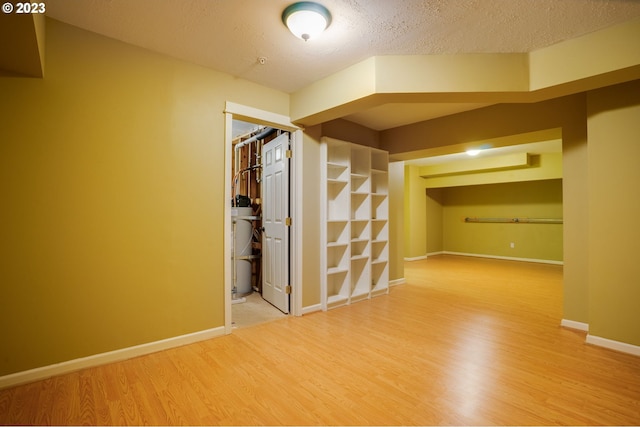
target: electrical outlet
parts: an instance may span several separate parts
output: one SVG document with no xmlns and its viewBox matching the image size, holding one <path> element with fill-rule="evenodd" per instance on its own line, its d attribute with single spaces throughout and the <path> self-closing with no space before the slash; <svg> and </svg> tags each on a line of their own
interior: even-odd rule
<svg viewBox="0 0 640 427">
<path fill-rule="evenodd" d="M 511 249 L 515 248 L 515 243 L 513 242 L 510 243 L 510 248 L 513 248 Z"/>
</svg>

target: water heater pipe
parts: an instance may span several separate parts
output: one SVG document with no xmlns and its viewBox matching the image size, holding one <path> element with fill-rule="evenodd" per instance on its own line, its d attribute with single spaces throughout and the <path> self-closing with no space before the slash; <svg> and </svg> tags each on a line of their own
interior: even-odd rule
<svg viewBox="0 0 640 427">
<path fill-rule="evenodd" d="M 258 140 L 261 140 L 272 134 L 278 130 L 274 128 L 266 127 L 259 133 L 235 145 L 234 150 L 235 148 L 235 154 L 236 166 L 235 170 L 238 171 L 239 167 L 239 149 L 246 145 Z"/>
</svg>

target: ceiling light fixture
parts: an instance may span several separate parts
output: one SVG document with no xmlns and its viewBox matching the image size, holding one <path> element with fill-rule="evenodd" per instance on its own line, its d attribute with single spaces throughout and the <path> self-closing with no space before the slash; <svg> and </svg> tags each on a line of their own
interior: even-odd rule
<svg viewBox="0 0 640 427">
<path fill-rule="evenodd" d="M 318 3 L 305 1 L 303 2 L 297 2 L 290 5 L 283 11 L 282 20 L 289 30 L 297 37 L 306 41 L 315 38 L 325 30 L 331 24 L 331 15 L 328 9 Z"/>
<path fill-rule="evenodd" d="M 470 156 L 476 156 L 482 152 L 483 151 L 491 148 L 493 146 L 489 143 L 485 143 L 475 148 L 468 149 L 466 150 L 466 154 Z"/>
</svg>

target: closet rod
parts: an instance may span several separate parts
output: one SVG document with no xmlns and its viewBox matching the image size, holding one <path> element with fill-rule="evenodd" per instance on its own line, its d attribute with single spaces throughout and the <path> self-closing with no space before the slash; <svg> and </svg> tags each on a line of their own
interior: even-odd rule
<svg viewBox="0 0 640 427">
<path fill-rule="evenodd" d="M 470 217 L 466 217 L 464 222 L 485 223 L 528 223 L 551 224 L 562 224 L 564 219 L 531 218 L 521 218 L 517 217 L 511 218 L 488 218 Z"/>
</svg>

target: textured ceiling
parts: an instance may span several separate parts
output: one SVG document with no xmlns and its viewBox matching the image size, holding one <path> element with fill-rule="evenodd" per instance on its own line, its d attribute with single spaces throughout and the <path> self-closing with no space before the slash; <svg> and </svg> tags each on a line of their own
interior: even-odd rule
<svg viewBox="0 0 640 427">
<path fill-rule="evenodd" d="M 640 16 L 640 1 L 636 0 L 320 0 L 332 12 L 333 22 L 320 39 L 305 42 L 292 36 L 281 22 L 281 13 L 292 0 L 55 0 L 47 3 L 47 15 L 55 19 L 132 44 L 220 71 L 286 92 L 293 92 L 311 83 L 374 55 L 405 54 L 505 53 L 527 52 L 604 28 Z M 346 118 L 378 130 L 484 106 L 470 104 L 420 105 L 381 106 Z M 264 65 L 259 64 L 258 57 L 267 58 Z"/>
<path fill-rule="evenodd" d="M 55 19 L 123 41 L 218 70 L 290 93 L 373 55 L 398 54 L 430 54 L 527 52 L 622 22 L 640 14 L 640 1 L 622 0 L 321 0 L 332 13 L 333 23 L 321 38 L 307 42 L 294 38 L 282 24 L 280 15 L 291 0 L 56 0 L 47 4 L 47 14 Z M 267 57 L 266 65 L 258 64 L 257 57 Z"/>
</svg>

